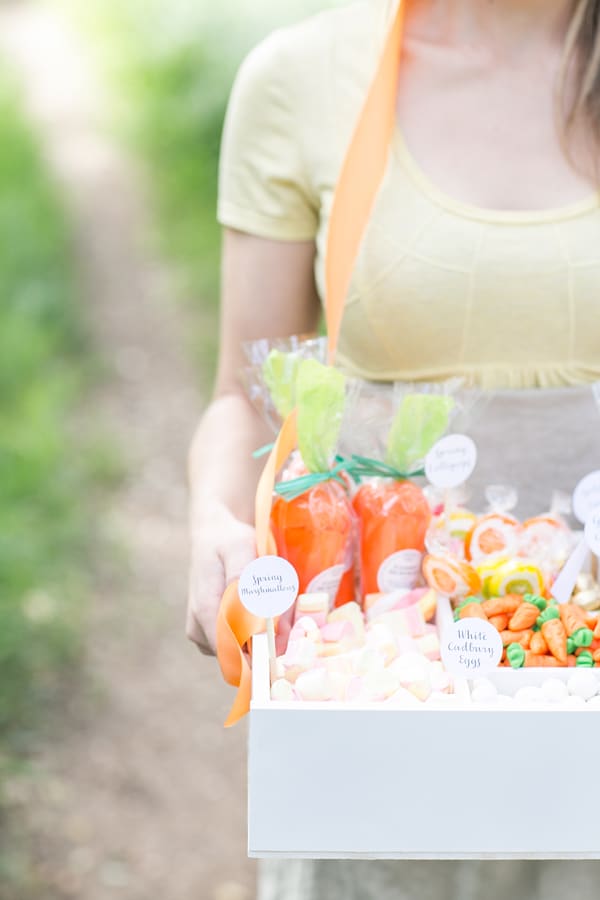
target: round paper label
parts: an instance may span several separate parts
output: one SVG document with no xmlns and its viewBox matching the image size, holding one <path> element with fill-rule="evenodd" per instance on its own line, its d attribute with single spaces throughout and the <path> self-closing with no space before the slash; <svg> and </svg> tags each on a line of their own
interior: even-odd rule
<svg viewBox="0 0 600 900">
<path fill-rule="evenodd" d="M 477 449 L 473 440 L 466 435 L 452 434 L 443 438 L 434 445 L 427 455 L 425 462 L 425 470 L 426 476 L 430 483 L 439 488 L 446 489 L 457 487 L 467 481 L 473 472 L 477 459 Z"/>
<path fill-rule="evenodd" d="M 490 622 L 474 617 L 460 620 L 449 627 L 442 640 L 441 653 L 445 667 L 452 675 L 470 676 L 486 674 L 497 667 L 502 657 L 503 646 L 501 636 L 497 630 Z"/>
<path fill-rule="evenodd" d="M 587 545 L 595 555 L 600 556 L 600 506 L 595 508 L 589 513 L 585 526 L 585 537 Z"/>
<path fill-rule="evenodd" d="M 600 505 L 600 470 L 596 470 L 584 477 L 578 484 L 575 489 L 573 496 L 573 513 L 580 522 L 585 525 L 591 511 Z"/>
<path fill-rule="evenodd" d="M 342 563 L 331 567 L 318 574 L 311 580 L 306 589 L 306 593 L 327 593 L 331 604 L 333 605 L 340 586 L 341 580 L 347 569 Z"/>
<path fill-rule="evenodd" d="M 297 596 L 299 588 L 298 576 L 293 566 L 285 560 L 276 556 L 264 556 L 253 561 L 244 569 L 240 576 L 238 587 L 240 599 L 244 606 L 253 614 L 262 618 L 271 618 L 281 615 L 291 607 Z"/>
<path fill-rule="evenodd" d="M 422 554 L 416 549 L 407 549 L 392 554 L 383 561 L 378 570 L 377 579 L 379 590 L 383 593 L 390 593 L 396 590 L 406 588 L 411 589 L 415 587 L 421 568 Z"/>
</svg>

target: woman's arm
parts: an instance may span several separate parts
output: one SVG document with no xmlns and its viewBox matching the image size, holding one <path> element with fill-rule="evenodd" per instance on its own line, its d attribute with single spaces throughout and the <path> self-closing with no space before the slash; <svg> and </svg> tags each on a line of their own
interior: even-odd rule
<svg viewBox="0 0 600 900">
<path fill-rule="evenodd" d="M 241 342 L 267 337 L 272 338 L 312 332 L 317 328 L 319 309 L 313 271 L 315 248 L 313 241 L 283 242 L 260 238 L 226 229 L 223 243 L 221 328 L 219 362 L 215 394 L 195 433 L 189 456 L 191 499 L 191 541 L 192 561 L 187 623 L 187 636 L 206 652 L 215 648 L 215 627 L 219 601 L 225 587 L 255 556 L 253 509 L 255 488 L 263 463 L 253 460 L 252 452 L 271 437 L 240 385 L 239 372 L 244 363 Z"/>
</svg>

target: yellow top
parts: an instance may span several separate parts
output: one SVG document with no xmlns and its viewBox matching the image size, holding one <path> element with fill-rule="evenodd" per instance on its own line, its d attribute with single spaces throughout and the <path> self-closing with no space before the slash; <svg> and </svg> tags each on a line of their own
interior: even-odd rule
<svg viewBox="0 0 600 900">
<path fill-rule="evenodd" d="M 387 171 L 362 244 L 347 300 L 339 343 L 338 362 L 353 373 L 375 380 L 437 380 L 459 375 L 482 387 L 545 387 L 577 384 L 600 379 L 600 196 L 596 194 L 575 205 L 546 211 L 493 211 L 454 201 L 431 183 L 411 156 L 397 128 Z M 334 186 L 380 50 L 387 7 L 386 0 L 363 0 L 275 33 L 250 54 L 240 70 L 229 106 L 221 156 L 219 220 L 224 225 L 265 237 L 284 240 L 317 240 L 316 278 L 323 297 L 324 253 Z"/>
</svg>

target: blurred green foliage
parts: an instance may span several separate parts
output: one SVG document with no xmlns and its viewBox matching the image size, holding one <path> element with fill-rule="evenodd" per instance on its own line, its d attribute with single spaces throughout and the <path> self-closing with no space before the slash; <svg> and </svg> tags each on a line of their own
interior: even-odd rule
<svg viewBox="0 0 600 900">
<path fill-rule="evenodd" d="M 167 4 L 158 0 L 88 0 L 84 7 L 72 0 L 61 0 L 83 23 L 113 72 L 126 123 L 131 127 L 139 156 L 147 163 L 166 248 L 178 267 L 183 279 L 182 294 L 200 299 L 194 348 L 202 370 L 211 375 L 216 359 L 220 236 L 216 222 L 217 176 L 221 131 L 229 92 L 238 64 L 248 49 L 270 30 L 343 0 L 256 0 L 248 5 L 235 0 L 222 0 L 217 4 L 199 3 L 195 0 L 172 0 Z"/>
<path fill-rule="evenodd" d="M 46 700 L 55 692 L 61 672 L 77 657 L 81 606 L 81 587 L 77 561 L 86 544 L 84 491 L 89 479 L 88 464 L 70 425 L 70 414 L 82 385 L 84 343 L 74 303 L 67 226 L 34 139 L 17 111 L 14 84 L 0 71 L 0 806 L 2 799 L 2 763 L 27 744 L 27 732 Z"/>
</svg>

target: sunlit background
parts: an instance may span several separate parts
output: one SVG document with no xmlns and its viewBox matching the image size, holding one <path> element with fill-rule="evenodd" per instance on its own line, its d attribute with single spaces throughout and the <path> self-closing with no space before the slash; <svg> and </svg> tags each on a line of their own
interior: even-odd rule
<svg viewBox="0 0 600 900">
<path fill-rule="evenodd" d="M 244 727 L 225 733 L 221 726 L 231 694 L 221 683 L 213 661 L 202 658 L 182 637 L 187 576 L 185 454 L 190 435 L 209 394 L 216 353 L 219 235 L 215 222 L 216 172 L 221 125 L 232 78 L 242 56 L 267 31 L 328 5 L 327 0 L 72 0 L 0 2 L 0 900 L 108 900 L 248 900 L 254 896 L 254 866 L 245 858 Z"/>
</svg>

